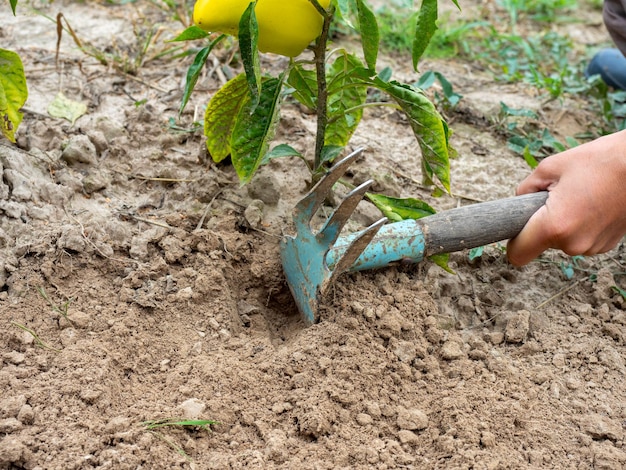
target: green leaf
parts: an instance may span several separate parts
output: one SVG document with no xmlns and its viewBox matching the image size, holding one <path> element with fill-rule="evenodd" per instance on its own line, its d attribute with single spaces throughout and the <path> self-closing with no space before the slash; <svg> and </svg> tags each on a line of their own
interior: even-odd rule
<svg viewBox="0 0 626 470">
<path fill-rule="evenodd" d="M 265 155 L 268 150 L 270 142 L 274 136 L 279 117 L 284 76 L 282 74 L 280 78 L 270 78 L 263 80 L 258 106 L 254 104 L 250 97 L 245 101 L 238 114 L 233 131 L 231 141 L 231 157 L 236 171 L 242 184 L 247 184 L 263 161 Z"/>
<path fill-rule="evenodd" d="M 188 426 L 197 427 L 204 427 L 212 425 L 220 424 L 219 422 L 212 420 L 182 420 L 175 418 L 167 418 L 169 419 L 153 420 L 146 421 L 142 423 L 146 428 L 146 429 L 150 430 L 162 427 L 173 426 L 180 426 L 184 427 Z"/>
<path fill-rule="evenodd" d="M 523 154 L 524 159 L 531 169 L 533 169 L 537 168 L 538 164 L 537 160 L 535 158 L 532 154 L 529 147 L 527 145 L 524 149 Z"/>
<path fill-rule="evenodd" d="M 14 16 L 16 15 L 16 12 L 17 0 L 10 0 L 10 3 L 12 11 Z"/>
<path fill-rule="evenodd" d="M 87 107 L 84 103 L 68 99 L 62 92 L 59 92 L 49 106 L 47 110 L 52 117 L 60 118 L 68 120 L 73 126 L 77 119 L 86 113 Z"/>
<path fill-rule="evenodd" d="M 304 67 L 302 63 L 297 63 L 292 67 L 287 80 L 288 85 L 294 89 L 293 96 L 296 100 L 314 112 L 317 106 L 316 102 L 317 96 L 317 81 L 315 71 L 306 69 Z"/>
<path fill-rule="evenodd" d="M 438 16 L 438 0 L 423 0 L 418 16 L 417 21 L 415 35 L 413 41 L 412 52 L 413 66 L 416 71 L 418 63 L 437 29 L 438 29 L 436 23 Z"/>
<path fill-rule="evenodd" d="M 230 141 L 238 114 L 244 102 L 249 98 L 247 82 L 245 74 L 241 73 L 232 79 L 219 89 L 208 103 L 205 114 L 204 125 L 204 132 L 207 139 L 206 144 L 209 152 L 213 160 L 218 163 L 227 157 L 231 152 Z"/>
<path fill-rule="evenodd" d="M 578 146 L 580 144 L 574 137 L 568 136 L 566 138 L 566 143 L 570 149 Z"/>
<path fill-rule="evenodd" d="M 392 222 L 396 222 L 408 219 L 419 219 L 434 214 L 435 210 L 423 201 L 412 198 L 396 198 L 378 194 L 368 193 L 365 196 Z"/>
<path fill-rule="evenodd" d="M 261 75 L 258 48 L 258 25 L 255 13 L 255 6 L 256 2 L 251 2 L 242 16 L 239 25 L 239 39 L 240 51 L 251 97 L 252 111 L 259 103 L 261 88 Z"/>
<path fill-rule="evenodd" d="M 535 119 L 539 119 L 537 115 L 533 110 L 522 108 L 511 108 L 504 103 L 505 102 L 500 102 L 501 113 L 502 113 L 506 116 L 522 117 L 526 117 Z"/>
<path fill-rule="evenodd" d="M 27 99 L 28 95 L 28 91 L 22 62 L 18 54 L 12 51 L 0 49 L 0 127 L 4 136 L 12 142 L 15 142 L 15 133 L 22 120 L 23 116 L 19 109 L 23 106 Z"/>
<path fill-rule="evenodd" d="M 362 63 L 356 56 L 346 53 L 338 57 L 330 67 L 327 73 L 328 87 L 328 124 L 326 130 L 324 145 L 345 147 L 356 129 L 363 115 L 362 105 L 367 101 L 367 84 L 361 77 Z"/>
<path fill-rule="evenodd" d="M 378 77 L 382 80 L 386 82 L 390 81 L 393 73 L 392 69 L 388 66 L 387 66 L 378 73 Z"/>
<path fill-rule="evenodd" d="M 376 17 L 372 11 L 363 0 L 357 0 L 357 7 L 359 24 L 359 28 L 365 61 L 367 65 L 370 69 L 375 70 L 379 46 L 380 37 L 378 25 Z"/>
<path fill-rule="evenodd" d="M 179 116 L 181 115 L 191 95 L 206 61 L 212 50 L 226 35 L 222 35 L 212 41 L 210 45 L 201 49 L 196 55 L 192 64 L 187 71 L 186 80 L 182 101 L 179 110 Z"/>
<path fill-rule="evenodd" d="M 449 253 L 442 253 L 440 254 L 432 255 L 427 258 L 440 267 L 446 271 L 451 274 L 457 274 L 448 266 L 449 257 Z"/>
<path fill-rule="evenodd" d="M 422 151 L 422 160 L 423 176 L 425 184 L 433 184 L 433 177 L 437 178 L 447 192 L 450 192 L 450 165 L 449 130 L 447 125 L 433 104 L 424 94 L 421 90 L 394 81 L 386 82 L 375 78 L 373 85 L 389 94 L 399 105 L 409 119 L 410 124 Z"/>
<path fill-rule="evenodd" d="M 560 265 L 561 270 L 566 279 L 570 280 L 573 278 L 575 273 L 573 264 L 566 264 L 565 262 L 561 262 Z"/>
<path fill-rule="evenodd" d="M 612 286 L 612 289 L 616 291 L 618 293 L 626 300 L 626 290 L 619 288 L 621 287 L 616 286 Z"/>
<path fill-rule="evenodd" d="M 476 247 L 469 250 L 469 260 L 472 261 L 476 259 L 481 257 L 484 252 L 484 250 L 485 246 L 479 246 L 481 247 Z"/>
<path fill-rule="evenodd" d="M 355 0 L 335 0 L 339 17 L 347 26 L 353 29 L 356 29 L 354 25 L 351 20 L 352 13 L 356 8 L 355 3 L 354 5 Z"/>
<path fill-rule="evenodd" d="M 453 107 L 461 100 L 462 96 L 454 92 L 452 84 L 447 80 L 443 74 L 439 72 L 435 72 L 435 75 L 441 85 L 444 96 Z"/>
<path fill-rule="evenodd" d="M 264 165 L 268 163 L 271 159 L 275 158 L 292 157 L 304 158 L 302 154 L 288 144 L 279 144 L 273 148 L 268 152 L 264 155 L 260 165 Z"/>
<path fill-rule="evenodd" d="M 186 29 L 175 38 L 166 42 L 172 42 L 187 41 L 194 40 L 203 39 L 209 36 L 210 34 L 206 32 L 196 25 L 192 25 Z"/>
<path fill-rule="evenodd" d="M 340 155 L 344 148 L 343 146 L 329 145 L 325 145 L 322 149 L 321 155 L 320 164 L 324 164 L 324 163 L 333 161 Z"/>
</svg>

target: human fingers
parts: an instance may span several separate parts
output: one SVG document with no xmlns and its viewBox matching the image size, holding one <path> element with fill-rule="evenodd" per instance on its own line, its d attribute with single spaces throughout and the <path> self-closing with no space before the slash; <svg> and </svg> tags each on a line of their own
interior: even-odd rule
<svg viewBox="0 0 626 470">
<path fill-rule="evenodd" d="M 524 266 L 537 257 L 546 250 L 551 247 L 551 241 L 544 228 L 549 224 L 549 218 L 547 206 L 542 206 L 529 220 L 519 234 L 508 242 L 507 247 L 507 256 L 512 265 L 519 266 Z"/>
<path fill-rule="evenodd" d="M 516 194 L 520 195 L 530 193 L 546 190 L 558 181 L 563 170 L 564 157 L 567 157 L 562 154 L 556 154 L 541 161 L 534 171 L 519 184 L 516 190 Z"/>
</svg>

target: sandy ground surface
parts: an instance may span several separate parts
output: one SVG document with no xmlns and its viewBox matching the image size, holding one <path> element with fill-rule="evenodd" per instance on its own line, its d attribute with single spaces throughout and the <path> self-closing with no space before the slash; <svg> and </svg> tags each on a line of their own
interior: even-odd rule
<svg viewBox="0 0 626 470">
<path fill-rule="evenodd" d="M 623 244 L 607 255 L 580 260 L 570 280 L 559 267 L 572 261 L 553 251 L 521 270 L 508 265 L 500 243 L 486 248 L 481 258 L 470 261 L 466 251 L 451 255 L 452 276 L 429 262 L 341 276 L 322 304 L 319 324 L 305 328 L 286 285 L 279 260 L 278 240 L 291 226 L 291 209 L 307 189 L 308 175 L 299 161 L 281 160 L 262 169 L 250 185 L 241 188 L 229 165 L 215 166 L 207 157 L 201 132 L 180 132 L 168 125 L 176 117 L 189 58 L 148 61 L 135 76 L 122 74 L 81 54 L 66 34 L 55 66 L 56 25 L 22 6 L 16 19 L 4 11 L 0 25 L 3 46 L 21 53 L 31 91 L 17 146 L 0 144 L 0 469 L 303 468 L 417 468 L 505 469 L 542 468 L 616 469 L 625 466 L 624 431 L 626 420 L 626 304 L 612 286 L 625 287 L 626 249 Z M 531 171 L 523 160 L 510 152 L 492 120 L 500 101 L 537 110 L 559 138 L 585 131 L 592 119 L 579 101 L 568 99 L 547 104 L 528 86 L 497 83 L 491 73 L 475 65 L 451 60 L 422 64 L 442 72 L 464 99 L 449 116 L 458 157 L 452 162 L 454 196 L 433 200 L 420 186 L 419 157 L 407 122 L 390 109 L 369 111 L 351 144 L 367 148 L 351 173 L 355 183 L 373 176 L 378 191 L 393 195 L 424 197 L 439 209 L 512 195 L 517 182 Z M 162 37 L 172 37 L 179 27 L 142 2 L 125 6 L 56 2 L 42 8 L 49 17 L 62 11 L 79 35 L 104 50 L 112 44 L 122 52 L 137 40 L 131 28 L 162 21 Z M 314 123 L 296 107 L 287 105 L 279 139 L 310 155 Z M 202 116 L 202 106 L 220 85 L 219 73 L 203 75 L 180 123 L 185 126 Z M 74 124 L 48 116 L 47 107 L 58 91 L 87 105 L 87 113 Z M 210 429 L 173 427 L 150 431 L 141 423 L 162 418 L 210 419 L 219 422 Z M 590 43 L 607 41 L 598 17 L 569 28 Z M 404 80 L 418 79 L 405 59 L 385 57 Z M 355 216 L 355 224 L 368 223 L 378 215 L 364 203 Z"/>
</svg>

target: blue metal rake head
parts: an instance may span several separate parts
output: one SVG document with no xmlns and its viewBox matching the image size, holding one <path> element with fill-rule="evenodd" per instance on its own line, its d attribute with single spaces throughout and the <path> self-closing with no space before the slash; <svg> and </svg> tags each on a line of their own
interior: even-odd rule
<svg viewBox="0 0 626 470">
<path fill-rule="evenodd" d="M 327 197 L 333 186 L 362 152 L 357 150 L 334 165 L 318 183 L 295 207 L 293 218 L 296 236 L 286 236 L 281 240 L 280 249 L 283 268 L 289 286 L 297 305 L 307 324 L 315 323 L 318 319 L 318 308 L 320 300 L 336 277 L 344 272 L 378 268 L 388 266 L 398 262 L 418 262 L 431 255 L 469 249 L 514 237 L 519 233 L 529 219 L 546 201 L 548 193 L 542 192 L 470 205 L 442 212 L 417 220 L 405 220 L 386 225 L 387 218 L 383 218 L 361 231 L 340 237 L 340 232 L 373 181 L 368 181 L 350 192 L 319 231 L 314 233 L 310 225 L 312 219 Z"/>
<path fill-rule="evenodd" d="M 317 312 L 319 300 L 336 277 L 350 268 L 387 219 L 383 218 L 369 227 L 351 236 L 350 242 L 329 262 L 327 255 L 334 246 L 343 227 L 373 181 L 366 182 L 349 193 L 318 233 L 314 233 L 310 225 L 312 219 L 329 194 L 333 186 L 363 151 L 359 149 L 335 164 L 317 184 L 295 207 L 293 217 L 296 236 L 285 236 L 281 242 L 281 255 L 283 267 L 288 284 L 300 311 L 303 315 L 306 323 L 311 324 L 317 322 Z"/>
</svg>

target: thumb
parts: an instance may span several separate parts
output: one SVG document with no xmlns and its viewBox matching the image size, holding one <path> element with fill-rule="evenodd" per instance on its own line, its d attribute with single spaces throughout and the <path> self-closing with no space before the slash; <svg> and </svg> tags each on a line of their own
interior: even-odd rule
<svg viewBox="0 0 626 470">
<path fill-rule="evenodd" d="M 527 264 L 546 250 L 551 247 L 549 239 L 543 227 L 549 226 L 549 219 L 548 208 L 544 205 L 533 214 L 525 226 L 519 234 L 508 242 L 507 247 L 507 256 L 512 265 L 518 266 L 522 266 Z"/>
</svg>

